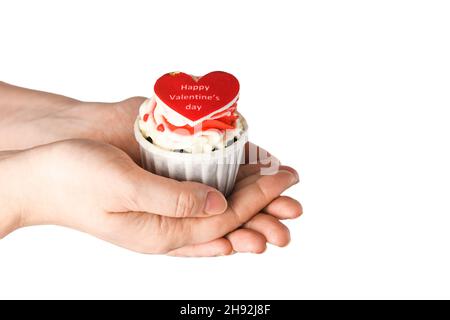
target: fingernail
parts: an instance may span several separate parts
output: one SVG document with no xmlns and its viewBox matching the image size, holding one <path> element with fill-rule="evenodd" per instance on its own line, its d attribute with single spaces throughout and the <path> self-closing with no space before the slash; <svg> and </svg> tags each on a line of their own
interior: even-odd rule
<svg viewBox="0 0 450 320">
<path fill-rule="evenodd" d="M 294 170 L 293 172 L 292 172 L 295 177 L 295 181 L 297 181 L 294 183 L 298 183 L 300 180 L 298 172 Z"/>
<path fill-rule="evenodd" d="M 285 170 L 280 170 L 280 172 L 283 172 L 288 174 L 292 177 L 291 178 L 290 184 L 293 185 L 297 184 L 299 182 L 299 178 L 298 173 L 294 171 L 293 173 L 293 171 Z"/>
<path fill-rule="evenodd" d="M 225 197 L 220 193 L 216 191 L 211 191 L 207 193 L 206 201 L 204 211 L 208 214 L 219 214 L 223 213 L 226 209 L 227 207 L 227 203 Z"/>
</svg>

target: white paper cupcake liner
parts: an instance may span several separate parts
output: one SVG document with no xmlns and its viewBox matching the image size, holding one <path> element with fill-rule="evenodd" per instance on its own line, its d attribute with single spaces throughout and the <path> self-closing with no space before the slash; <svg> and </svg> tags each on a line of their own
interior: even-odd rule
<svg viewBox="0 0 450 320">
<path fill-rule="evenodd" d="M 248 140 L 248 133 L 246 128 L 245 131 L 236 142 L 226 148 L 209 153 L 199 154 L 182 153 L 165 150 L 151 143 L 144 138 L 139 127 L 139 118 L 135 123 L 134 130 L 135 136 L 140 146 L 142 165 L 145 169 L 155 174 L 182 181 L 194 181 L 206 184 L 215 188 L 222 192 L 225 196 L 229 195 L 233 189 L 239 168 L 240 164 L 244 163 L 245 154 L 244 149 L 245 145 Z"/>
</svg>

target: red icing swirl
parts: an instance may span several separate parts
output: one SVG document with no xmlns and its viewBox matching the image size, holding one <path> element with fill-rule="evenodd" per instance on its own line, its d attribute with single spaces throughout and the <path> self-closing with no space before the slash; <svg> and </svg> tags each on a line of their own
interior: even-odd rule
<svg viewBox="0 0 450 320">
<path fill-rule="evenodd" d="M 157 130 L 162 132 L 166 129 L 172 132 L 176 131 L 178 134 L 191 135 L 195 133 L 213 129 L 223 132 L 226 130 L 235 129 L 236 127 L 236 120 L 240 117 L 236 112 L 237 107 L 237 103 L 235 103 L 225 110 L 219 113 L 214 115 L 210 118 L 205 120 L 193 127 L 189 125 L 180 126 L 176 126 L 172 124 L 163 116 L 162 117 L 163 123 L 157 125 Z M 143 119 L 146 123 L 150 117 L 152 121 L 156 123 L 154 114 L 156 107 L 156 101 L 154 101 L 149 114 L 145 114 Z"/>
</svg>

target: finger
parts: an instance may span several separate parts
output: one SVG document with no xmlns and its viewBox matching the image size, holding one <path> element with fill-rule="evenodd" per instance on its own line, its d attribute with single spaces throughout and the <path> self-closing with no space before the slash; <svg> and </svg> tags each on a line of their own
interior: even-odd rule
<svg viewBox="0 0 450 320">
<path fill-rule="evenodd" d="M 212 187 L 196 182 L 182 182 L 152 174 L 136 166 L 135 171 L 131 180 L 130 192 L 131 204 L 130 211 L 143 211 L 155 214 L 179 218 L 194 217 L 202 217 L 220 214 L 226 210 L 227 206 L 227 202 L 222 193 Z"/>
<path fill-rule="evenodd" d="M 264 252 L 266 249 L 266 244 L 267 240 L 262 234 L 250 229 L 242 228 L 231 232 L 226 237 L 230 242 L 234 251 L 241 253 L 255 253 L 259 254 Z"/>
<path fill-rule="evenodd" d="M 200 219 L 183 219 L 182 223 L 189 224 L 184 228 L 190 231 L 190 241 L 197 243 L 206 242 L 223 236 L 236 229 L 249 220 L 257 213 L 259 212 L 288 188 L 298 182 L 297 177 L 290 172 L 283 170 L 274 175 L 268 176 L 263 176 L 254 183 L 233 193 L 229 198 L 229 205 L 227 210 L 221 215 Z"/>
<path fill-rule="evenodd" d="M 241 178 L 236 184 L 234 189 L 235 191 L 243 188 L 244 187 L 254 183 L 263 175 L 272 175 L 281 170 L 289 171 L 296 176 L 297 180 L 299 180 L 299 176 L 297 172 L 294 168 L 287 166 L 280 166 L 273 172 L 269 174 L 263 171 L 262 170 L 260 165 L 247 165 L 240 169 L 241 173 Z"/>
<path fill-rule="evenodd" d="M 290 240 L 290 234 L 289 229 L 274 217 L 270 215 L 266 214 L 260 213 L 249 221 L 244 226 L 262 234 L 267 240 L 270 243 L 277 246 L 283 247 L 289 244 Z"/>
<path fill-rule="evenodd" d="M 206 243 L 194 245 L 190 245 L 173 250 L 167 253 L 171 256 L 186 257 L 208 257 L 223 256 L 232 254 L 233 248 L 229 240 L 224 238 L 220 238 Z"/>
<path fill-rule="evenodd" d="M 290 197 L 286 196 L 281 196 L 271 202 L 267 207 L 263 209 L 263 213 L 264 212 L 273 216 L 279 219 L 295 219 L 301 216 L 303 212 L 303 209 L 300 203 L 296 200 Z"/>
<path fill-rule="evenodd" d="M 239 174 L 241 179 L 243 179 L 249 176 L 257 174 L 263 175 L 269 175 L 267 174 L 262 174 L 265 172 L 261 170 L 265 168 L 265 166 L 261 164 L 245 164 L 247 165 L 242 165 L 240 166 L 238 174 Z M 293 174 L 298 175 L 298 172 L 293 168 L 288 166 L 282 165 L 280 165 L 276 168 L 279 170 L 287 170 L 292 172 Z M 273 173 L 276 173 L 275 169 Z"/>
<path fill-rule="evenodd" d="M 260 174 L 261 170 L 262 167 L 263 169 L 263 165 L 259 164 L 245 164 L 247 165 L 242 165 L 240 166 L 236 180 L 238 182 L 248 177 L 256 174 Z"/>
<path fill-rule="evenodd" d="M 258 158 L 259 160 L 246 162 L 248 164 L 241 165 L 238 172 L 237 178 L 236 180 L 238 181 L 250 175 L 257 173 L 261 173 L 265 175 L 275 174 L 279 170 L 281 163 L 276 157 L 271 156 L 262 160 Z"/>
</svg>

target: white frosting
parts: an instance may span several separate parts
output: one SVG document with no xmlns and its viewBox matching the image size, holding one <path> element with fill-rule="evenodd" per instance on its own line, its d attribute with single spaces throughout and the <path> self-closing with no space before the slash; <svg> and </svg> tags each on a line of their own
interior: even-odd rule
<svg viewBox="0 0 450 320">
<path fill-rule="evenodd" d="M 187 124 L 183 117 L 171 109 L 160 102 L 159 99 L 152 98 L 146 100 L 141 106 L 139 110 L 139 126 L 141 131 L 145 138 L 151 137 L 153 144 L 167 150 L 183 150 L 190 153 L 207 153 L 213 151 L 213 149 L 224 149 L 236 136 L 238 139 L 245 129 L 245 122 L 240 115 L 236 122 L 236 128 L 225 130 L 209 129 L 192 134 L 186 133 L 183 129 L 171 131 L 166 128 L 163 132 L 156 129 L 158 126 L 164 123 L 163 116 L 167 121 L 176 126 L 183 126 Z M 143 120 L 146 113 L 150 115 L 146 121 Z M 218 117 L 225 116 L 222 112 Z M 213 115 L 210 119 L 215 119 Z"/>
</svg>

